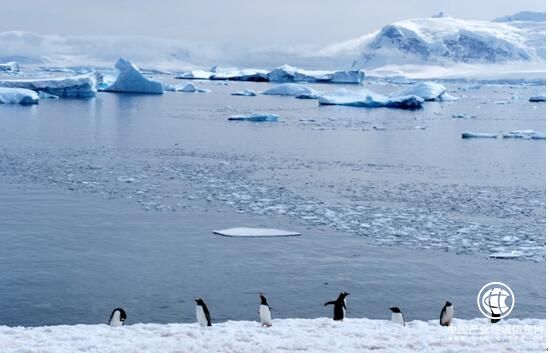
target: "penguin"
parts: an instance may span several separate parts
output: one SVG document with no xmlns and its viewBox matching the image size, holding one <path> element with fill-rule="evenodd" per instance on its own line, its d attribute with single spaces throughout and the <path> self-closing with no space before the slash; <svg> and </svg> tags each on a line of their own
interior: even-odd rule
<svg viewBox="0 0 548 353">
<path fill-rule="evenodd" d="M 127 316 L 125 311 L 121 308 L 117 308 L 112 311 L 112 312 L 109 319 L 109 326 L 114 327 L 118 327 L 123 326 L 125 320 L 126 320 Z"/>
<path fill-rule="evenodd" d="M 271 309 L 268 304 L 266 298 L 263 294 L 264 293 L 260 293 L 260 298 L 261 302 L 259 308 L 259 314 L 262 328 L 263 327 L 272 327 Z"/>
<path fill-rule="evenodd" d="M 441 326 L 450 326 L 452 320 L 454 315 L 454 309 L 452 303 L 451 303 L 447 301 L 441 311 L 440 316 L 440 321 L 439 321 Z"/>
<path fill-rule="evenodd" d="M 344 319 L 346 312 L 346 300 L 345 298 L 350 294 L 346 292 L 341 292 L 338 297 L 336 301 L 330 301 L 325 303 L 324 306 L 330 305 L 334 305 L 334 309 L 333 320 L 338 321 L 340 321 Z"/>
<path fill-rule="evenodd" d="M 405 326 L 405 322 L 403 314 L 400 310 L 399 307 L 391 307 L 388 309 L 390 309 L 392 313 L 391 317 L 391 321 L 397 324 L 399 324 L 403 326 Z"/>
<path fill-rule="evenodd" d="M 200 298 L 196 299 L 195 298 L 196 304 L 196 313 L 197 321 L 200 325 L 201 327 L 212 326 L 209 311 L 204 301 Z"/>
</svg>

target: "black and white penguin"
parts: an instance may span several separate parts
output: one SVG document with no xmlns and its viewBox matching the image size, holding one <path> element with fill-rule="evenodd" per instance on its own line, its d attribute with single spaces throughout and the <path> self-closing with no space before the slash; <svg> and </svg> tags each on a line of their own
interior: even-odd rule
<svg viewBox="0 0 548 353">
<path fill-rule="evenodd" d="M 391 320 L 393 323 L 399 324 L 403 326 L 405 326 L 405 321 L 403 315 L 404 314 L 400 311 L 399 307 L 392 307 L 388 308 L 392 311 Z"/>
<path fill-rule="evenodd" d="M 261 302 L 259 308 L 259 315 L 262 328 L 263 327 L 271 327 L 272 323 L 271 310 L 263 293 L 260 293 L 260 298 Z"/>
<path fill-rule="evenodd" d="M 204 301 L 200 298 L 196 299 L 195 298 L 196 304 L 196 315 L 198 323 L 203 327 L 210 326 L 212 326 L 209 311 Z"/>
<path fill-rule="evenodd" d="M 123 326 L 125 320 L 126 320 L 127 316 L 125 311 L 121 308 L 117 308 L 112 311 L 112 312 L 109 319 L 109 326 L 114 327 L 118 327 Z"/>
<path fill-rule="evenodd" d="M 334 305 L 334 309 L 333 320 L 339 321 L 344 319 L 344 318 L 346 314 L 346 297 L 350 294 L 346 292 L 341 292 L 338 298 L 334 301 L 330 301 L 324 304 L 324 306 L 330 305 Z"/>
<path fill-rule="evenodd" d="M 452 303 L 451 303 L 447 301 L 441 311 L 440 316 L 440 325 L 445 326 L 450 326 L 452 320 L 454 315 L 454 309 Z"/>
</svg>

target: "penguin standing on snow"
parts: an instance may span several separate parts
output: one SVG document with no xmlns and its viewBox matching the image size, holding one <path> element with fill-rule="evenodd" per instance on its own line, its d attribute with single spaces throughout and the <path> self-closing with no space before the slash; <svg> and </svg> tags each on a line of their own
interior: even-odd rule
<svg viewBox="0 0 548 353">
<path fill-rule="evenodd" d="M 338 321 L 340 321 L 344 319 L 346 312 L 346 300 L 345 298 L 350 294 L 346 292 L 341 292 L 338 298 L 334 301 L 330 301 L 324 304 L 324 306 L 330 305 L 334 305 L 334 309 L 333 320 Z"/>
<path fill-rule="evenodd" d="M 439 321 L 441 326 L 448 326 L 450 325 L 454 315 L 454 309 L 452 303 L 451 303 L 447 301 L 441 311 L 440 316 L 440 321 Z"/>
<path fill-rule="evenodd" d="M 391 313 L 392 311 L 391 320 L 392 322 L 400 325 L 405 326 L 405 321 L 403 315 L 404 314 L 400 311 L 399 307 L 390 307 Z"/>
<path fill-rule="evenodd" d="M 196 314 L 197 320 L 201 327 L 212 326 L 209 311 L 204 301 L 200 298 L 196 299 L 195 298 L 196 304 Z"/>
<path fill-rule="evenodd" d="M 118 327 L 123 326 L 125 320 L 126 320 L 127 316 L 125 311 L 121 308 L 117 308 L 112 311 L 112 312 L 109 319 L 109 326 L 114 327 Z"/>
<path fill-rule="evenodd" d="M 263 293 L 260 293 L 260 298 L 261 302 L 259 308 L 259 314 L 262 328 L 263 327 L 271 327 L 272 325 L 271 310 Z"/>
</svg>

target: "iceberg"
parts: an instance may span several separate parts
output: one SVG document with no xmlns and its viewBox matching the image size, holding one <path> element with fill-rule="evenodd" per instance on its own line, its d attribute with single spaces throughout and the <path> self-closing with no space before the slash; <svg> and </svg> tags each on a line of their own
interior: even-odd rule
<svg viewBox="0 0 548 353">
<path fill-rule="evenodd" d="M 363 71 L 357 70 L 330 71 L 310 70 L 304 70 L 288 65 L 282 65 L 268 73 L 268 81 L 273 82 L 307 82 L 330 83 L 338 83 L 361 84 L 364 79 L 365 75 Z"/>
<path fill-rule="evenodd" d="M 532 130 L 516 130 L 503 134 L 503 138 L 529 139 L 540 140 L 545 140 L 545 134 L 541 132 L 539 132 Z"/>
<path fill-rule="evenodd" d="M 497 138 L 497 134 L 495 133 L 474 132 L 473 132 L 463 132 L 461 136 L 462 136 L 463 139 L 476 138 Z"/>
<path fill-rule="evenodd" d="M 119 72 L 119 74 L 115 81 L 101 90 L 112 92 L 136 93 L 155 94 L 163 94 L 164 90 L 162 82 L 145 77 L 139 70 L 139 69 L 128 60 L 120 58 L 115 65 Z"/>
<path fill-rule="evenodd" d="M 212 80 L 220 80 L 243 81 L 266 82 L 267 80 L 268 71 L 259 69 L 243 69 L 245 70 L 240 70 L 221 72 L 217 72 L 219 71 L 214 72 L 210 78 Z"/>
<path fill-rule="evenodd" d="M 19 72 L 19 67 L 18 63 L 14 61 L 9 61 L 11 62 L 4 63 L 0 63 L 0 71 L 17 72 Z"/>
<path fill-rule="evenodd" d="M 529 101 L 532 102 L 545 102 L 546 100 L 546 96 L 544 95 L 539 95 L 537 96 L 533 96 L 529 98 Z"/>
<path fill-rule="evenodd" d="M 39 100 L 39 96 L 35 91 L 27 89 L 21 88 L 14 88 L 0 87 L 0 104 L 20 104 L 25 105 L 38 104 Z"/>
<path fill-rule="evenodd" d="M 18 79 L 0 80 L 0 87 L 20 88 L 29 89 L 38 92 L 40 91 L 61 97 L 91 97 L 95 96 L 97 91 L 96 84 L 96 78 L 95 73 L 89 73 L 87 74 L 74 76 L 36 79 Z"/>
<path fill-rule="evenodd" d="M 258 94 L 253 90 L 249 89 L 245 89 L 245 90 L 237 92 L 231 93 L 231 95 L 238 96 L 255 96 Z"/>
<path fill-rule="evenodd" d="M 38 95 L 40 99 L 59 99 L 59 96 L 53 95 L 43 91 L 38 91 Z"/>
<path fill-rule="evenodd" d="M 270 88 L 261 93 L 264 95 L 270 95 L 291 96 L 301 98 L 306 98 L 315 99 L 319 97 L 322 93 L 315 90 L 304 85 L 293 83 L 284 83 Z"/>
<path fill-rule="evenodd" d="M 253 113 L 251 114 L 246 114 L 234 115 L 228 118 L 229 121 L 240 121 L 261 122 L 273 122 L 278 121 L 279 117 L 279 116 L 275 114 L 261 113 Z"/>
<path fill-rule="evenodd" d="M 202 89 L 197 87 L 194 83 L 190 82 L 179 85 L 174 85 L 164 84 L 164 88 L 166 91 L 181 92 L 187 92 L 194 93 L 192 92 L 201 93 L 205 93 L 212 92 L 208 89 Z"/>
<path fill-rule="evenodd" d="M 301 233 L 290 231 L 277 229 L 261 228 L 235 227 L 237 228 L 232 228 L 220 230 L 213 231 L 214 235 L 215 234 L 231 237 L 279 237 L 300 236 Z"/>
<path fill-rule="evenodd" d="M 319 96 L 319 105 L 337 105 L 372 108 L 378 108 L 385 107 L 390 108 L 409 109 L 411 110 L 421 108 L 425 100 L 420 97 L 412 95 L 404 96 L 390 97 L 375 93 L 365 89 L 358 91 L 352 92 L 345 89 L 341 89 L 330 95 L 323 95 Z"/>
<path fill-rule="evenodd" d="M 393 93 L 389 96 L 392 97 L 410 96 L 412 95 L 420 97 L 426 101 L 454 100 L 455 98 L 446 94 L 446 87 L 440 84 L 433 82 L 427 81 L 413 84 L 399 91 Z"/>
<path fill-rule="evenodd" d="M 214 72 L 210 72 L 201 70 L 194 70 L 196 71 L 192 71 L 184 72 L 180 74 L 175 76 L 174 78 L 179 79 L 186 79 L 209 80 L 213 76 Z"/>
</svg>

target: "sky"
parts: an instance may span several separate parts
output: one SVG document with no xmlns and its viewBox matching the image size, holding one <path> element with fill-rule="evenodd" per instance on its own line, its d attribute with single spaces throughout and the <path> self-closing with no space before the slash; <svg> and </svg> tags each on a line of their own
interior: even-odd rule
<svg viewBox="0 0 548 353">
<path fill-rule="evenodd" d="M 428 17 L 441 11 L 448 15 L 459 18 L 487 20 L 525 10 L 545 12 L 545 0 L 466 0 L 454 1 L 432 0 L 388 0 L 384 1 L 340 0 L 168 0 L 96 0 L 90 1 L 68 0 L 27 0 L 23 3 L 16 1 L 4 1 L 0 13 L 0 31 L 20 30 L 46 34 L 71 35 L 98 35 L 113 34 L 161 37 L 211 45 L 237 43 L 244 46 L 266 45 L 278 46 L 282 44 L 290 46 L 306 45 L 321 46 L 358 37 L 395 21 L 415 17 Z"/>
</svg>

